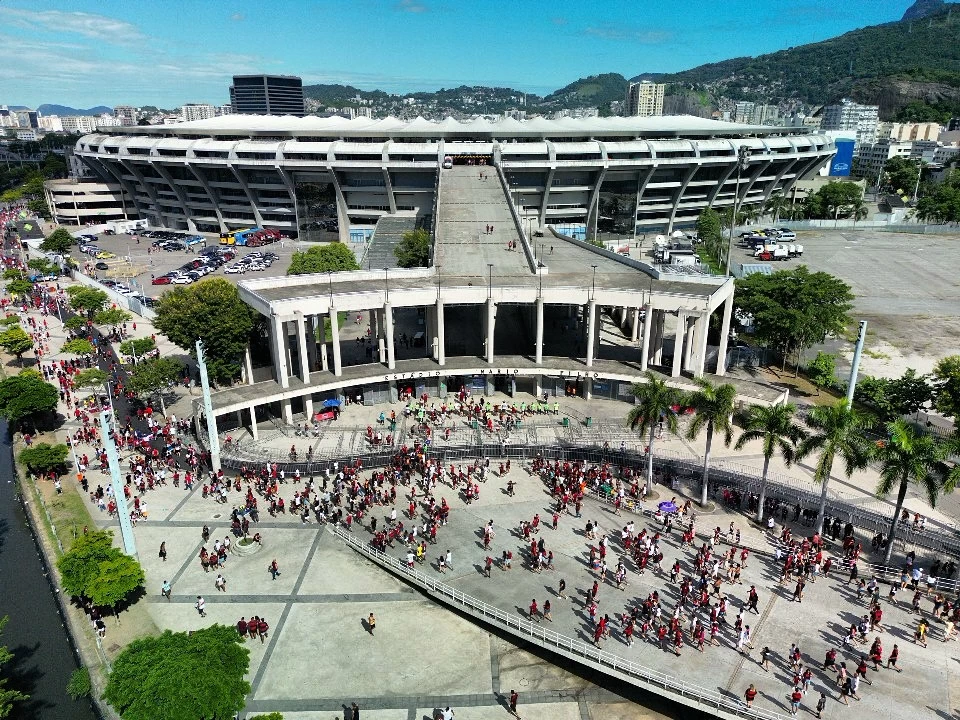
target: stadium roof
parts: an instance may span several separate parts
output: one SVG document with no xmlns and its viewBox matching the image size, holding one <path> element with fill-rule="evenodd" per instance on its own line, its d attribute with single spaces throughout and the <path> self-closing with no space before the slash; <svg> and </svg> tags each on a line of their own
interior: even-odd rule
<svg viewBox="0 0 960 720">
<path fill-rule="evenodd" d="M 450 117 L 437 121 L 418 117 L 410 121 L 390 116 L 379 119 L 360 117 L 351 119 L 338 116 L 325 117 L 309 116 L 304 117 L 235 114 L 168 125 L 104 128 L 108 133 L 199 136 L 248 134 L 252 135 L 323 136 L 419 136 L 482 135 L 491 137 L 624 135 L 629 136 L 730 136 L 809 133 L 809 128 L 788 128 L 732 123 L 686 115 L 642 117 L 570 118 L 549 119 L 537 117 L 526 120 L 479 117 L 462 122 Z"/>
</svg>

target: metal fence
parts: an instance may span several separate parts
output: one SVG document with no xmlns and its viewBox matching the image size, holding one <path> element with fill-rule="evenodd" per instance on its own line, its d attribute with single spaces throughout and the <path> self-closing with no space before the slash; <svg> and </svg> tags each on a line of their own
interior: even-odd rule
<svg viewBox="0 0 960 720">
<path fill-rule="evenodd" d="M 685 682 L 674 676 L 649 668 L 610 652 L 604 651 L 596 646 L 550 630 L 540 623 L 536 623 L 488 604 L 429 576 L 378 550 L 342 529 L 329 526 L 331 533 L 355 550 L 389 571 L 422 589 L 433 598 L 468 614 L 486 623 L 496 626 L 511 635 L 544 648 L 557 652 L 587 665 L 616 673 L 634 685 L 655 693 L 667 692 L 674 700 L 720 717 L 739 718 L 755 718 L 761 720 L 789 720 L 791 716 L 755 707 L 748 708 L 738 697 Z"/>
<path fill-rule="evenodd" d="M 536 445 L 485 442 L 481 439 L 469 444 L 434 444 L 425 447 L 427 456 L 438 460 L 445 465 L 483 458 L 507 458 L 521 462 L 541 455 L 546 460 L 572 461 L 581 460 L 591 464 L 609 463 L 643 472 L 646 466 L 646 454 L 639 450 L 605 448 L 601 445 L 564 444 Z M 359 459 L 366 468 L 388 465 L 398 451 L 399 441 L 395 447 L 381 447 L 361 452 L 347 452 L 336 455 L 291 461 L 287 457 L 275 460 L 289 473 L 299 470 L 302 475 L 310 476 L 324 472 L 333 462 L 352 463 Z M 952 528 L 915 530 L 911 527 L 899 527 L 896 547 L 905 550 L 909 547 L 960 559 L 960 534 Z M 710 469 L 710 480 L 714 496 L 719 498 L 725 490 L 736 490 L 741 496 L 740 504 L 731 509 L 744 510 L 750 494 L 758 495 L 763 481 L 760 477 L 733 463 L 722 462 Z M 825 513 L 870 534 L 888 531 L 892 517 L 843 500 L 834 493 L 828 493 Z M 702 478 L 702 460 L 655 453 L 654 467 L 662 485 L 673 487 L 686 486 L 693 495 Z M 797 479 L 775 475 L 768 478 L 765 496 L 775 502 L 808 510 L 819 508 L 820 490 Z M 223 467 L 237 471 L 244 467 L 258 467 L 271 460 L 260 453 L 236 454 L 226 447 L 221 454 Z"/>
</svg>

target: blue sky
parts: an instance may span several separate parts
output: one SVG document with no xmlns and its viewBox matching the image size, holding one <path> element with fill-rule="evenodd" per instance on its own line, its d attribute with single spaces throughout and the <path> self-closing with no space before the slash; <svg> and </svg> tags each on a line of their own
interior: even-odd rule
<svg viewBox="0 0 960 720">
<path fill-rule="evenodd" d="M 0 103 L 33 106 L 46 102 L 82 107 L 120 104 L 177 106 L 184 102 L 225 103 L 231 74 L 265 72 L 301 75 L 305 82 L 342 83 L 397 92 L 476 84 L 508 86 L 544 94 L 586 75 L 616 71 L 628 77 L 644 72 L 674 71 L 741 55 L 753 55 L 828 38 L 852 29 L 898 19 L 913 0 L 728 0 L 688 3 L 636 0 L 266 0 L 251 2 L 224 0 L 78 0 L 50 4 L 2 0 L 0 12 Z"/>
</svg>

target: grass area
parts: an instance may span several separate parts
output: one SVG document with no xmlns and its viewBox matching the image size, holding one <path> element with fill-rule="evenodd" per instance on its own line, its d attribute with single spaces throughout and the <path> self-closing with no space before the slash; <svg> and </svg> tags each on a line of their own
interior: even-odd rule
<svg viewBox="0 0 960 720">
<path fill-rule="evenodd" d="M 324 343 L 332 341 L 332 331 L 329 316 L 324 316 L 323 323 L 323 337 L 322 339 L 318 337 L 318 342 Z M 343 328 L 348 319 L 349 313 L 345 311 L 338 312 L 338 327 Z"/>
<path fill-rule="evenodd" d="M 889 360 L 890 356 L 887 354 L 882 352 L 869 349 L 864 349 L 863 354 L 872 359 L 879 360 Z"/>
<path fill-rule="evenodd" d="M 701 244 L 696 249 L 697 256 L 700 258 L 702 264 L 706 265 L 714 273 L 719 275 L 725 273 L 723 266 L 709 253 L 705 247 Z"/>
</svg>

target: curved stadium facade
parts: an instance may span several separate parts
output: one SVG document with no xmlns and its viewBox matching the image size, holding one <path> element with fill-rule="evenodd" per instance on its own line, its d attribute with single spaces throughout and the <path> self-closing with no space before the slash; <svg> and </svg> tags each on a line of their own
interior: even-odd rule
<svg viewBox="0 0 960 720">
<path fill-rule="evenodd" d="M 733 205 L 737 196 L 746 205 L 763 203 L 775 192 L 787 192 L 794 182 L 816 172 L 835 153 L 831 139 L 800 128 L 780 128 L 727 123 L 686 116 L 566 119 L 441 121 L 386 119 L 234 115 L 173 125 L 115 128 L 111 134 L 91 134 L 80 138 L 75 150 L 104 182 L 119 183 L 133 200 L 140 217 L 165 227 L 214 232 L 259 225 L 308 239 L 369 235 L 382 216 L 393 216 L 430 226 L 445 156 L 455 163 L 493 165 L 492 182 L 500 184 L 522 225 L 552 226 L 573 234 L 660 232 L 691 225 L 707 205 L 719 209 Z M 750 161 L 738 174 L 738 151 L 743 145 L 750 150 Z"/>
</svg>

